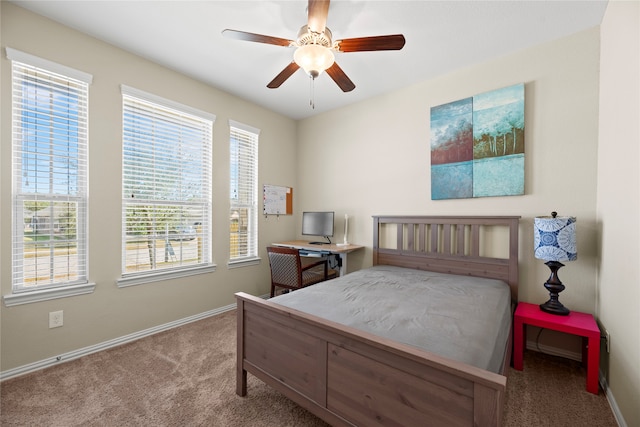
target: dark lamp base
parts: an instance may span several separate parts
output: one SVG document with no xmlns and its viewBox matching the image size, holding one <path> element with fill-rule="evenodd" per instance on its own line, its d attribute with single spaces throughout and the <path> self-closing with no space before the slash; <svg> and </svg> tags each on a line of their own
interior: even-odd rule
<svg viewBox="0 0 640 427">
<path fill-rule="evenodd" d="M 568 315 L 571 311 L 558 301 L 548 300 L 547 302 L 539 306 L 542 311 L 552 314 L 557 315 Z"/>
<path fill-rule="evenodd" d="M 550 299 L 545 303 L 540 305 L 540 309 L 545 312 L 556 315 L 568 315 L 571 311 L 558 301 L 559 293 L 563 291 L 565 287 L 560 280 L 557 273 L 560 268 L 565 265 L 557 261 L 549 261 L 544 264 L 549 267 L 551 274 L 544 286 L 549 292 Z"/>
</svg>

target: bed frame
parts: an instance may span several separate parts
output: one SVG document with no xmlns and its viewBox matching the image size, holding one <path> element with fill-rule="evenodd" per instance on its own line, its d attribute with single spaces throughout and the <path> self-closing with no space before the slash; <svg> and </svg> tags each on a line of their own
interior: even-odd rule
<svg viewBox="0 0 640 427">
<path fill-rule="evenodd" d="M 412 426 L 416 425 L 479 426 L 501 426 L 506 386 L 506 380 L 511 354 L 511 340 L 506 344 L 501 375 L 491 372 L 289 308 L 243 293 L 237 293 L 237 395 L 246 396 L 248 371 L 298 404 L 334 426 Z M 513 301 L 517 302 L 518 264 L 518 217 L 374 216 L 373 265 L 392 265 L 440 272 L 502 279 L 510 285 Z M 506 227 L 508 258 L 497 258 L 482 255 L 484 228 Z M 389 227 L 395 227 L 393 248 L 381 247 L 389 238 Z"/>
</svg>

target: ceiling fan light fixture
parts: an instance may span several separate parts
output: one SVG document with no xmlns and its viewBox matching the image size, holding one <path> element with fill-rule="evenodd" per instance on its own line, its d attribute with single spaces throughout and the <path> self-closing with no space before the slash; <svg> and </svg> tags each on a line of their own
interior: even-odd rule
<svg viewBox="0 0 640 427">
<path fill-rule="evenodd" d="M 297 65 L 304 69 L 305 72 L 314 79 L 320 75 L 324 71 L 333 65 L 335 61 L 334 53 L 329 48 L 315 44 L 308 44 L 297 48 L 294 54 L 294 60 Z"/>
</svg>

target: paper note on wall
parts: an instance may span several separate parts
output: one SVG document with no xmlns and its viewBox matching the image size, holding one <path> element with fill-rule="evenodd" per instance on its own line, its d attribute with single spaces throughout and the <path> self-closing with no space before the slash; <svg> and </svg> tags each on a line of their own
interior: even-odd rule
<svg viewBox="0 0 640 427">
<path fill-rule="evenodd" d="M 266 215 L 288 215 L 292 214 L 292 195 L 293 191 L 291 187 L 278 186 L 272 185 L 263 185 L 263 213 Z"/>
</svg>

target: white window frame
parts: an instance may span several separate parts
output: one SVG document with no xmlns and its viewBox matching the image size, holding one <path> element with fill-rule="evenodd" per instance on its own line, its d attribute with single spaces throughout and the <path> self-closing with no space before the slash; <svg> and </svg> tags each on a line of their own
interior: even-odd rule
<svg viewBox="0 0 640 427">
<path fill-rule="evenodd" d="M 6 54 L 12 65 L 12 157 L 13 161 L 12 220 L 12 293 L 2 297 L 6 306 L 10 306 L 90 293 L 95 290 L 95 283 L 88 283 L 88 108 L 89 86 L 92 82 L 92 75 L 51 61 L 7 47 Z M 43 224 L 42 247 L 37 249 L 37 257 L 29 248 L 34 240 L 25 241 L 27 229 L 34 233 Z M 25 203 L 42 204 L 45 215 L 39 216 L 34 212 L 35 221 L 27 227 L 25 212 Z M 37 113 L 39 123 L 31 131 L 25 123 L 26 117 L 32 117 Z M 61 108 L 65 103 L 72 116 L 65 116 Z M 76 206 L 66 210 L 69 216 L 63 216 L 62 205 Z M 34 83 L 30 92 L 24 91 L 28 83 Z M 48 96 L 47 104 L 42 104 L 42 93 Z M 27 285 L 26 280 L 35 281 L 35 285 Z M 44 138 L 41 132 L 44 128 L 48 131 Z M 34 87 L 41 92 L 37 96 Z M 65 246 L 66 253 L 60 252 Z"/>
<path fill-rule="evenodd" d="M 122 277 L 116 281 L 119 287 L 123 287 L 211 272 L 216 270 L 212 260 L 211 218 L 212 204 L 211 187 L 212 165 L 212 138 L 215 115 L 130 87 L 122 85 L 123 111 L 123 148 L 122 262 Z M 136 253 L 131 247 L 133 233 L 128 230 L 136 226 L 136 220 L 126 213 L 145 204 L 151 212 L 150 221 L 144 225 L 153 237 L 149 239 L 148 266 L 134 263 L 138 271 L 132 269 L 132 263 L 127 259 Z M 133 123 L 128 114 L 146 119 L 137 132 L 128 133 Z M 149 155 L 132 157 L 125 152 L 130 146 Z M 179 180 L 179 185 L 172 187 L 163 185 L 162 179 Z M 161 133 L 159 125 L 171 124 L 168 133 Z M 162 219 L 163 208 L 172 213 L 170 219 Z M 186 132 L 192 132 L 198 136 L 193 138 Z M 175 193 L 168 194 L 168 189 L 175 189 Z M 136 167 L 128 165 L 132 161 L 136 162 Z M 163 175 L 164 166 L 169 172 Z"/>
<path fill-rule="evenodd" d="M 229 244 L 230 251 L 229 268 L 240 267 L 259 263 L 258 250 L 258 148 L 260 129 L 255 128 L 229 119 L 230 136 L 229 140 L 230 154 L 230 210 L 229 229 L 230 233 Z M 238 250 L 238 246 L 243 246 L 240 241 L 246 241 L 245 247 Z M 238 215 L 238 211 L 245 211 L 247 215 Z"/>
</svg>

